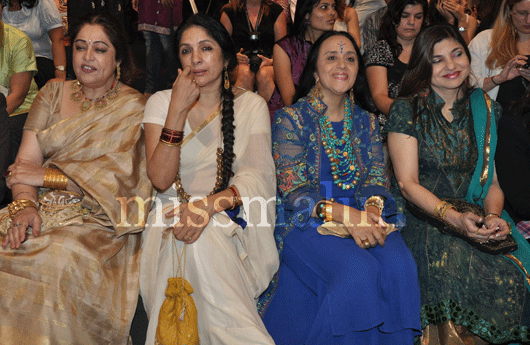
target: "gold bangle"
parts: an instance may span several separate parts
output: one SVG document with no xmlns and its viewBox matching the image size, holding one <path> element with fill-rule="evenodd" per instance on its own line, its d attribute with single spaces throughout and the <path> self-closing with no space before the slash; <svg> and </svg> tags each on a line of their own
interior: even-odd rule
<svg viewBox="0 0 530 345">
<path fill-rule="evenodd" d="M 384 200 L 381 196 L 377 195 L 373 195 L 366 200 L 364 204 L 364 210 L 366 210 L 368 206 L 374 206 L 378 208 L 380 213 L 379 216 L 381 216 L 383 212 L 384 208 Z"/>
<path fill-rule="evenodd" d="M 441 211 L 441 219 L 444 220 L 447 213 L 450 209 L 452 209 L 456 210 L 456 207 L 453 205 L 449 203 L 447 203 L 443 208 Z"/>
<path fill-rule="evenodd" d="M 66 190 L 68 182 L 68 177 L 58 170 L 59 169 L 48 168 L 45 171 L 44 179 L 43 183 L 43 187 L 52 189 L 61 190 Z"/>
<path fill-rule="evenodd" d="M 488 217 L 494 217 L 501 218 L 501 216 L 495 213 L 488 213 L 484 218 L 485 221 Z"/>
<path fill-rule="evenodd" d="M 434 216 L 438 218 L 440 218 L 440 212 L 442 208 L 447 202 L 445 201 L 440 201 L 436 206 L 433 211 Z"/>
<path fill-rule="evenodd" d="M 333 206 L 331 202 L 327 202 L 325 206 L 325 222 L 329 222 L 333 221 L 333 217 L 332 213 L 333 209 Z"/>
<path fill-rule="evenodd" d="M 232 210 L 240 206 L 240 199 L 236 191 L 236 189 L 234 185 L 232 185 L 227 188 L 228 189 L 230 189 L 234 195 L 233 198 L 233 204 L 231 210 Z"/>
<path fill-rule="evenodd" d="M 172 147 L 176 147 L 181 146 L 181 143 L 183 142 L 176 143 L 172 143 L 161 138 L 160 137 L 159 141 L 167 146 Z"/>
<path fill-rule="evenodd" d="M 27 199 L 21 199 L 11 202 L 8 206 L 8 212 L 11 219 L 13 219 L 16 215 L 19 212 L 26 208 L 30 207 L 34 208 L 38 211 L 38 205 L 35 201 Z"/>
</svg>

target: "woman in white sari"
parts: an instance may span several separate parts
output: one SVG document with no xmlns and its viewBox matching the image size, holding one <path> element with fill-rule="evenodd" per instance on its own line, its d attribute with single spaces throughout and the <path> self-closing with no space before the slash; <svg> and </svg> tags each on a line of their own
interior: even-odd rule
<svg viewBox="0 0 530 345">
<path fill-rule="evenodd" d="M 204 15 L 195 15 L 176 32 L 180 69 L 172 90 L 158 92 L 150 98 L 145 110 L 146 151 L 148 159 L 148 175 L 159 192 L 155 207 L 151 212 L 145 234 L 140 276 L 141 293 L 149 318 L 147 344 L 155 344 L 160 308 L 166 297 L 165 292 L 168 278 L 175 276 L 180 262 L 194 291 L 191 295 L 197 307 L 200 344 L 273 344 L 257 312 L 255 300 L 267 286 L 278 267 L 278 257 L 273 235 L 275 212 L 275 173 L 271 150 L 270 122 L 266 102 L 256 94 L 231 87 L 228 74 L 237 64 L 232 42 L 224 27 L 214 20 Z"/>
</svg>

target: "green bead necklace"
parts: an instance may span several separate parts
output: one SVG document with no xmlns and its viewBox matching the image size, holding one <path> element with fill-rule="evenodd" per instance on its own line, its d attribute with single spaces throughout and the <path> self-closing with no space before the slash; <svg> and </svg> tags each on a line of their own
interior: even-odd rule
<svg viewBox="0 0 530 345">
<path fill-rule="evenodd" d="M 352 113 L 351 109 L 354 104 L 346 97 L 345 104 L 342 137 L 338 138 L 327 115 L 320 116 L 319 123 L 322 135 L 322 142 L 324 150 L 328 157 L 331 165 L 332 174 L 334 182 L 338 187 L 344 190 L 348 190 L 359 183 L 359 179 L 360 174 L 355 165 L 355 159 L 351 137 L 351 129 L 353 125 Z"/>
</svg>

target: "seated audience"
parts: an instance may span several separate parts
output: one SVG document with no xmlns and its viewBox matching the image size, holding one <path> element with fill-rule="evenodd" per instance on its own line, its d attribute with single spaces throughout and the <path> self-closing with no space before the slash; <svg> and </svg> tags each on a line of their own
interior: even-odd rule
<svg viewBox="0 0 530 345">
<path fill-rule="evenodd" d="M 523 96 L 512 106 L 504 111 L 504 116 L 500 119 L 498 127 L 498 145 L 495 159 L 499 182 L 502 189 L 505 195 L 505 208 L 516 224 L 522 221 L 530 221 L 530 111 L 530 91 L 527 89 Z"/>
<path fill-rule="evenodd" d="M 338 31 L 347 31 L 355 40 L 359 48 L 361 45 L 359 22 L 356 10 L 342 1 L 340 1 L 337 9 L 338 13 L 338 17 L 335 22 L 333 30 Z"/>
<path fill-rule="evenodd" d="M 330 31 L 323 34 L 313 45 L 300 81 L 296 104 L 276 112 L 273 128 L 273 149 L 278 179 L 276 237 L 281 260 L 279 273 L 259 302 L 265 324 L 277 345 L 286 344 L 412 344 L 415 336 L 420 334 L 419 311 L 419 296 L 416 266 L 398 230 L 387 235 L 387 230 L 403 227 L 403 215 L 397 212 L 384 169 L 382 146 L 376 116 L 363 110 L 362 83 L 363 66 L 360 51 L 351 35 L 345 32 Z M 319 233 L 324 222 L 328 226 L 335 225 L 344 231 L 343 238 Z M 355 82 L 357 91 L 354 99 L 352 88 Z"/>
<path fill-rule="evenodd" d="M 472 57 L 472 73 L 476 80 L 476 86 L 482 88 L 493 99 L 500 103 L 505 110 L 523 95 L 530 80 L 530 70 L 522 67 L 529 62 L 530 50 L 530 27 L 528 21 L 530 10 L 530 0 L 504 0 L 499 14 L 492 29 L 483 31 L 470 42 L 469 47 Z"/>
<path fill-rule="evenodd" d="M 252 91 L 256 90 L 268 102 L 275 89 L 274 78 L 273 61 L 272 56 L 274 43 L 287 35 L 286 16 L 282 14 L 282 7 L 268 0 L 232 0 L 223 7 L 220 20 L 233 39 L 237 52 L 238 66 L 236 72 L 236 81 L 234 85 Z"/>
<path fill-rule="evenodd" d="M 9 25 L 5 24 L 0 20 L 0 58 L 2 62 L 0 65 L 0 92 L 4 96 L 5 110 L 9 117 L 3 121 L 1 140 L 6 144 L 0 146 L 4 159 L 0 160 L 0 173 L 5 172 L 10 164 L 14 163 L 22 138 L 23 127 L 27 117 L 28 112 L 37 93 L 38 89 L 33 77 L 37 72 L 37 67 L 32 44 L 28 36 L 21 31 Z M 0 184 L 5 185 L 5 181 L 4 177 L 0 177 Z M 0 192 L 0 203 L 2 201 L 4 193 Z M 2 7 L 0 2 L 0 13 Z"/>
<path fill-rule="evenodd" d="M 529 244 L 515 231 L 513 235 L 518 241 L 519 249 L 514 253 L 513 262 L 504 256 L 486 253 L 458 237 L 443 233 L 432 225 L 435 217 L 481 243 L 506 239 L 511 230 L 507 222 L 502 216 L 504 198 L 497 179 L 494 164 L 496 144 L 496 122 L 502 111 L 498 103 L 490 100 L 483 90 L 470 88 L 469 81 L 471 57 L 463 38 L 453 26 L 443 25 L 426 28 L 416 39 L 400 92 L 400 98 L 393 105 L 384 131 L 388 132 L 388 145 L 396 180 L 395 188 L 401 191 L 400 204 L 409 203 L 405 212 L 407 224 L 401 232 L 417 263 L 421 295 L 421 321 L 424 328 L 420 344 L 445 344 L 447 339 L 453 339 L 453 344 L 501 344 L 528 341 L 530 320 L 526 317 L 530 311 L 527 277 L 516 264 L 521 259 L 518 255 L 528 256 Z M 485 216 L 480 216 L 461 206 L 460 211 L 450 202 L 460 205 L 466 202 L 483 208 Z M 412 205 L 422 211 L 411 214 Z"/>
<path fill-rule="evenodd" d="M 391 0 L 385 0 L 387 6 L 382 7 L 368 15 L 362 27 L 360 27 L 362 48 L 361 51 L 366 52 L 370 50 L 372 46 L 376 43 L 378 37 L 379 31 L 384 14 L 386 13 L 387 7 Z"/>
<path fill-rule="evenodd" d="M 159 191 L 157 200 L 162 204 L 151 211 L 144 237 L 144 244 L 141 265 L 141 293 L 149 319 L 147 345 L 161 342 L 168 316 L 161 311 L 166 295 L 172 288 L 167 279 L 175 276 L 180 268 L 179 277 L 185 278 L 191 285 L 198 323 L 198 339 L 194 336 L 190 344 L 249 344 L 274 344 L 258 314 L 255 301 L 268 284 L 278 267 L 278 257 L 273 238 L 275 211 L 274 195 L 275 187 L 274 165 L 271 153 L 271 128 L 266 102 L 253 92 L 231 86 L 228 75 L 237 65 L 236 51 L 228 33 L 219 22 L 202 14 L 196 14 L 180 27 L 176 34 L 178 53 L 179 74 L 172 89 L 155 93 L 147 103 L 144 120 L 146 134 L 147 172 L 153 184 Z"/>
<path fill-rule="evenodd" d="M 428 21 L 429 25 L 447 24 L 452 25 L 458 30 L 463 37 L 466 43 L 467 44 L 474 38 L 478 23 L 477 19 L 473 16 L 466 13 L 467 7 L 467 0 L 431 0 L 429 3 Z"/>
<path fill-rule="evenodd" d="M 378 112 L 380 125 L 384 125 L 393 101 L 397 97 L 403 76 L 410 58 L 412 47 L 417 36 L 426 26 L 425 16 L 428 6 L 427 0 L 394 0 L 389 4 L 388 9 L 383 17 L 379 32 L 379 39 L 370 50 L 365 53 L 365 61 L 367 68 L 367 76 L 371 94 Z"/>
<path fill-rule="evenodd" d="M 38 72 L 34 77 L 39 89 L 43 87 L 50 79 L 65 80 L 66 76 L 66 56 L 63 31 L 62 20 L 57 7 L 53 0 L 3 0 L 2 20 L 6 23 L 22 31 L 29 36 L 33 45 L 37 63 Z"/>
<path fill-rule="evenodd" d="M 325 32 L 333 29 L 333 24 L 337 15 L 338 0 L 309 0 L 298 2 L 294 23 L 289 36 L 284 37 L 274 45 L 273 56 L 273 61 L 275 80 L 277 86 L 268 104 L 271 117 L 271 122 L 275 111 L 293 103 L 293 98 L 310 49 L 313 43 Z"/>
<path fill-rule="evenodd" d="M 8 168 L 7 183 L 12 190 L 14 201 L 0 214 L 0 313 L 2 317 L 0 328 L 0 344 L 127 344 L 130 324 L 137 304 L 141 234 L 145 221 L 143 205 L 151 195 L 152 188 L 146 175 L 141 122 L 145 102 L 142 94 L 123 84 L 130 79 L 132 68 L 131 54 L 126 44 L 124 34 L 117 21 L 106 15 L 84 17 L 71 31 L 73 46 L 73 66 L 78 80 L 49 83 L 40 91 L 32 106 L 24 128 L 23 140 L 15 163 Z"/>
</svg>

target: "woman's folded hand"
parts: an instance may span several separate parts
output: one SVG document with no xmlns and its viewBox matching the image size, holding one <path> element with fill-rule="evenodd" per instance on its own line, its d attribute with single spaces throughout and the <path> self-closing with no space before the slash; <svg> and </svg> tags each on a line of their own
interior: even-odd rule
<svg viewBox="0 0 530 345">
<path fill-rule="evenodd" d="M 378 244 L 384 247 L 385 241 L 385 229 L 386 223 L 382 220 L 380 216 L 372 212 L 360 211 L 350 207 L 345 209 L 345 215 L 343 223 L 346 227 L 359 247 L 366 249 L 370 247 L 374 247 Z"/>
<path fill-rule="evenodd" d="M 36 187 L 39 187 L 43 185 L 44 177 L 46 169 L 31 161 L 23 159 L 17 158 L 15 163 L 9 166 L 8 170 L 12 174 L 6 179 L 7 187 L 12 189 L 13 185 L 20 184 Z"/>
<path fill-rule="evenodd" d="M 16 213 L 16 214 L 12 221 L 11 226 L 7 229 L 7 234 L 2 245 L 4 247 L 11 243 L 11 249 L 18 249 L 23 242 L 25 241 L 27 228 L 31 225 L 33 234 L 36 238 L 40 233 L 42 220 L 36 209 L 32 207 L 28 207 L 24 209 Z"/>
</svg>

